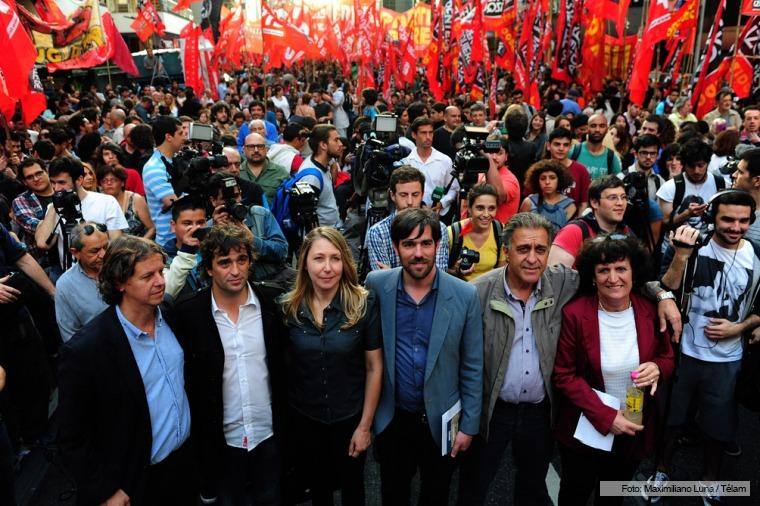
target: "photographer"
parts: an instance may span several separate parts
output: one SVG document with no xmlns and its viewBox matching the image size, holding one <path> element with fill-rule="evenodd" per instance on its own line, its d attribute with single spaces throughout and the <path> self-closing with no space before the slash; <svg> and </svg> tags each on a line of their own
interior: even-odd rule
<svg viewBox="0 0 760 506">
<path fill-rule="evenodd" d="M 35 234 L 36 229 L 44 218 L 47 207 L 52 201 L 54 191 L 49 178 L 45 163 L 41 160 L 34 158 L 28 158 L 22 162 L 19 168 L 18 179 L 22 181 L 27 190 L 16 198 L 12 204 L 13 215 L 16 222 L 21 228 L 23 232 L 23 239 L 31 255 L 44 267 L 59 264 L 56 250 L 42 251 L 37 248 Z"/>
<path fill-rule="evenodd" d="M 151 217 L 156 228 L 155 242 L 163 244 L 174 237 L 170 229 L 171 214 L 168 212 L 174 201 L 178 198 L 173 188 L 169 171 L 173 158 L 181 149 L 185 139 L 182 124 L 178 119 L 170 116 L 159 116 L 153 121 L 152 130 L 153 136 L 157 147 L 150 158 L 143 167 L 142 174 L 146 192 L 146 198 Z"/>
<path fill-rule="evenodd" d="M 712 150 L 710 146 L 698 139 L 690 139 L 683 144 L 680 151 L 681 159 L 684 168 L 683 173 L 664 183 L 657 192 L 658 201 L 663 214 L 668 221 L 668 228 L 674 229 L 688 221 L 689 225 L 694 228 L 700 228 L 702 221 L 702 217 L 707 207 L 707 203 L 712 195 L 725 188 L 725 182 L 722 176 L 708 173 L 707 168 L 712 156 Z"/>
<path fill-rule="evenodd" d="M 498 194 L 491 184 L 480 184 L 473 187 L 467 195 L 468 207 L 470 214 L 470 218 L 454 223 L 447 229 L 449 247 L 448 272 L 467 281 L 471 281 L 491 270 L 503 266 L 507 257 L 502 254 L 501 237 L 501 223 L 495 219 L 498 203 Z"/>
<path fill-rule="evenodd" d="M 260 205 L 268 209 L 269 204 L 263 193 L 263 189 L 256 183 L 240 178 L 241 160 L 241 156 L 237 149 L 231 146 L 225 146 L 221 153 L 227 158 L 228 164 L 226 167 L 211 167 L 211 173 L 224 172 L 228 173 L 235 178 L 241 190 L 243 198 L 242 203 L 247 206 L 254 205 Z"/>
<path fill-rule="evenodd" d="M 452 159 L 432 147 L 433 137 L 433 122 L 425 116 L 414 120 L 410 129 L 415 143 L 415 149 L 401 162 L 419 169 L 425 176 L 425 186 L 422 200 L 446 222 L 450 222 L 453 216 L 449 216 L 452 203 L 456 202 L 460 182 L 452 181 Z M 445 192 L 438 202 L 433 203 L 433 193 Z"/>
<path fill-rule="evenodd" d="M 47 250 L 58 240 L 58 253 L 61 265 L 64 270 L 68 267 L 66 260 L 68 252 L 63 249 L 69 246 L 64 238 L 64 230 L 73 228 L 77 221 L 84 220 L 105 224 L 110 240 L 120 236 L 123 230 L 130 227 L 117 201 L 112 196 L 88 191 L 83 188 L 84 168 L 81 162 L 72 158 L 65 157 L 52 161 L 49 167 L 49 177 L 55 192 L 52 203 L 48 205 L 45 216 L 35 232 L 37 247 L 42 250 Z"/>
<path fill-rule="evenodd" d="M 422 204 L 422 198 L 425 181 L 425 176 L 417 169 L 411 166 L 406 165 L 396 168 L 392 173 L 390 179 L 389 196 L 394 205 L 393 211 L 386 217 L 369 228 L 367 233 L 366 244 L 368 252 L 370 270 L 395 268 L 401 265 L 398 255 L 392 243 L 390 235 L 391 224 L 397 213 L 408 208 L 420 208 Z M 440 241 L 436 253 L 436 264 L 439 269 L 445 270 L 448 266 L 449 247 L 447 241 Z M 440 222 L 441 234 L 443 237 L 447 228 L 444 224 Z"/>
<path fill-rule="evenodd" d="M 285 237 L 271 212 L 260 206 L 253 206 L 247 208 L 241 204 L 242 198 L 240 189 L 233 177 L 228 174 L 220 173 L 211 177 L 208 184 L 209 201 L 212 209 L 213 225 L 232 225 L 244 229 L 252 245 L 256 260 L 252 265 L 253 269 L 251 279 L 255 281 L 270 280 L 277 278 L 279 274 L 286 270 L 285 261 L 288 250 L 288 244 Z"/>
<path fill-rule="evenodd" d="M 298 172 L 308 169 L 318 168 L 322 174 L 321 180 L 315 176 L 309 175 L 303 176 L 300 180 L 311 185 L 319 195 L 317 210 L 317 215 L 320 226 L 331 226 L 336 227 L 340 224 L 340 220 L 332 182 L 333 178 L 329 166 L 330 160 L 340 158 L 344 148 L 336 128 L 331 125 L 316 125 L 312 132 L 308 142 L 313 154 L 303 162 Z"/>
<path fill-rule="evenodd" d="M 617 175 L 622 179 L 628 174 L 635 171 L 641 172 L 646 176 L 648 197 L 653 200 L 657 198 L 656 196 L 658 191 L 665 181 L 660 175 L 655 173 L 653 168 L 658 158 L 661 142 L 656 136 L 649 134 L 638 136 L 634 144 L 634 151 L 636 159 L 633 166 Z"/>
</svg>

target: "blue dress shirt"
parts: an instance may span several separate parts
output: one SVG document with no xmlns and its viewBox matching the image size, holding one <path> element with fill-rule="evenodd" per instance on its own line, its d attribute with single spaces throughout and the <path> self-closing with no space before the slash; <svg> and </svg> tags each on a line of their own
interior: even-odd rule
<svg viewBox="0 0 760 506">
<path fill-rule="evenodd" d="M 190 433 L 190 413 L 188 400 L 184 387 L 184 353 L 172 331 L 162 317 L 159 309 L 157 313 L 153 338 L 127 320 L 117 305 L 116 312 L 127 337 L 143 381 L 150 416 L 152 433 L 151 464 L 157 464 L 166 458 L 186 441 Z"/>
<path fill-rule="evenodd" d="M 418 305 L 406 292 L 403 285 L 403 274 L 399 278 L 396 303 L 396 330 L 395 363 L 396 397 L 397 406 L 404 410 L 416 413 L 425 413 L 423 390 L 428 348 L 430 339 L 438 289 L 439 277 L 437 273 L 431 290 Z"/>
</svg>

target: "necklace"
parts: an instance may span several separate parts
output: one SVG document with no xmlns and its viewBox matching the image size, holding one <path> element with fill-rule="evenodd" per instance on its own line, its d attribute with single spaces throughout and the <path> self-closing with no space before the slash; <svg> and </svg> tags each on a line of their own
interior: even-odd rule
<svg viewBox="0 0 760 506">
<path fill-rule="evenodd" d="M 601 309 L 605 314 L 609 315 L 612 313 L 619 313 L 628 309 L 631 308 L 632 303 L 629 299 L 629 303 L 627 308 L 621 311 L 613 311 L 611 312 L 606 309 L 602 303 L 600 299 L 599 302 L 599 309 Z"/>
</svg>

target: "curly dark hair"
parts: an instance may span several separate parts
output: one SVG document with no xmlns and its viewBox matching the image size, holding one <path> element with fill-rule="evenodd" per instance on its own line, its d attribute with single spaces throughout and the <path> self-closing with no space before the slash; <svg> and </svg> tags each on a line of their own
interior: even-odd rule
<svg viewBox="0 0 760 506">
<path fill-rule="evenodd" d="M 629 260 L 633 273 L 633 290 L 639 290 L 649 278 L 648 274 L 649 256 L 646 249 L 638 239 L 631 235 L 619 238 L 619 234 L 613 233 L 601 235 L 585 241 L 581 250 L 576 259 L 576 266 L 580 276 L 579 293 L 592 294 L 596 292 L 595 279 L 595 269 L 597 265 L 611 263 L 623 260 Z"/>
<path fill-rule="evenodd" d="M 119 289 L 134 273 L 136 264 L 156 254 L 161 255 L 165 263 L 167 256 L 163 249 L 153 241 L 140 237 L 129 235 L 123 235 L 112 242 L 108 247 L 103 262 L 103 266 L 99 276 L 98 287 L 103 301 L 110 305 L 116 305 L 120 303 L 123 297 L 123 292 Z"/>
<path fill-rule="evenodd" d="M 229 254 L 232 249 L 242 249 L 247 253 L 252 265 L 256 258 L 251 242 L 247 235 L 240 228 L 230 225 L 225 225 L 221 226 L 213 226 L 201 243 L 200 247 L 201 261 L 199 267 L 199 271 L 204 279 L 210 279 L 208 272 L 212 267 L 214 257 Z"/>
<path fill-rule="evenodd" d="M 525 176 L 524 186 L 532 193 L 538 193 L 540 188 L 539 181 L 541 174 L 548 172 L 554 172 L 558 180 L 557 192 L 561 193 L 573 184 L 573 178 L 560 162 L 553 160 L 545 159 L 537 162 L 530 166 Z"/>
</svg>

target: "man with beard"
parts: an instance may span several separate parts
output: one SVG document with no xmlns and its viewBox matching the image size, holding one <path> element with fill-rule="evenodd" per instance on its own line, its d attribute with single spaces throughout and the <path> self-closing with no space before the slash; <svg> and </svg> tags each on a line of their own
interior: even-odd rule
<svg viewBox="0 0 760 506">
<path fill-rule="evenodd" d="M 435 264 L 436 249 L 441 238 L 438 216 L 428 209 L 407 209 L 398 213 L 391 226 L 391 240 L 400 259 L 401 267 L 370 272 L 365 284 L 380 305 L 385 370 L 383 390 L 374 419 L 377 459 L 380 464 L 383 505 L 409 504 L 411 479 L 420 470 L 420 504 L 447 504 L 449 495 L 449 487 L 457 456 L 468 448 L 479 427 L 482 401 L 483 335 L 480 304 L 474 287 L 437 268 Z M 442 444 L 442 416 L 453 408 L 460 411 L 458 432 L 446 444 Z M 444 432 L 443 441 L 448 439 Z"/>
<path fill-rule="evenodd" d="M 622 172 L 618 175 L 621 179 L 629 173 L 637 171 L 644 173 L 647 179 L 647 192 L 650 199 L 656 199 L 656 194 L 659 189 L 666 181 L 652 170 L 658 157 L 661 144 L 659 140 L 655 135 L 646 134 L 638 137 L 634 144 L 634 153 L 636 157 L 634 165 L 626 171 Z"/>
<path fill-rule="evenodd" d="M 260 120 L 264 121 L 267 142 L 276 142 L 278 138 L 278 131 L 277 126 L 268 121 L 265 120 L 265 115 L 266 109 L 264 103 L 259 101 L 254 101 L 250 103 L 249 108 L 250 115 L 252 120 Z M 242 125 L 238 132 L 237 143 L 238 149 L 242 151 L 246 137 L 251 133 L 250 122 Z"/>
<path fill-rule="evenodd" d="M 447 106 L 443 115 L 443 125 L 434 131 L 433 140 L 433 148 L 446 155 L 453 160 L 456 153 L 453 148 L 451 141 L 451 135 L 461 123 L 461 112 L 457 106 Z"/>
<path fill-rule="evenodd" d="M 321 226 L 337 226 L 340 221 L 337 204 L 333 189 L 332 176 L 329 166 L 330 160 L 334 158 L 339 159 L 344 148 L 336 128 L 331 125 L 317 125 L 313 130 L 308 142 L 313 154 L 302 162 L 298 172 L 316 168 L 321 172 L 321 178 L 314 175 L 304 175 L 298 180 L 310 184 L 319 195 L 317 207 L 317 217 Z"/>
<path fill-rule="evenodd" d="M 258 133 L 252 133 L 246 136 L 244 148 L 245 159 L 240 167 L 240 177 L 245 180 L 257 183 L 261 188 L 269 201 L 271 202 L 278 188 L 283 181 L 289 177 L 289 173 L 287 169 L 270 161 L 267 156 L 268 151 L 265 138 Z"/>
<path fill-rule="evenodd" d="M 730 189 L 717 193 L 709 201 L 705 220 L 715 225 L 715 233 L 708 243 L 698 247 L 687 308 L 689 325 L 685 325 L 681 345 L 681 357 L 673 387 L 670 412 L 666 423 L 664 455 L 651 482 L 658 486 L 667 485 L 680 428 L 694 416 L 690 406 L 698 407 L 698 423 L 702 432 L 703 468 L 700 478 L 702 485 L 711 485 L 719 479 L 724 449 L 735 439 L 738 417 L 735 394 L 736 381 L 741 367 L 744 348 L 742 334 L 760 326 L 760 317 L 752 313 L 760 281 L 760 259 L 757 248 L 743 238 L 754 218 L 755 199 L 743 190 Z M 683 224 L 671 236 L 674 247 L 666 253 L 663 264 L 670 266 L 662 278 L 663 286 L 682 291 L 687 289 L 685 271 L 699 235 L 696 229 Z M 719 492 L 703 495 L 704 504 L 722 504 Z"/>
<path fill-rule="evenodd" d="M 699 228 L 702 224 L 702 217 L 707 207 L 707 202 L 716 192 L 725 188 L 725 181 L 721 175 L 708 174 L 707 168 L 712 155 L 712 150 L 710 146 L 698 139 L 690 139 L 683 144 L 680 151 L 684 172 L 663 184 L 657 192 L 658 202 L 666 220 L 669 220 L 669 228 L 674 229 L 688 221 L 689 225 L 694 228 Z"/>
<path fill-rule="evenodd" d="M 626 191 L 622 180 L 615 176 L 605 176 L 593 182 L 589 188 L 589 204 L 592 211 L 580 218 L 572 221 L 560 230 L 553 242 L 548 259 L 549 265 L 554 265 L 560 263 L 568 267 L 572 267 L 585 239 L 595 237 L 600 234 L 617 232 L 629 235 L 631 231 L 623 222 L 628 201 Z"/>
<path fill-rule="evenodd" d="M 592 180 L 598 179 L 605 175 L 615 174 L 620 173 L 622 169 L 620 161 L 613 150 L 603 145 L 603 141 L 608 129 L 608 122 L 606 117 L 602 114 L 594 114 L 588 120 L 588 133 L 587 140 L 576 146 L 571 153 L 570 158 L 577 161 L 586 167 Z"/>
</svg>

